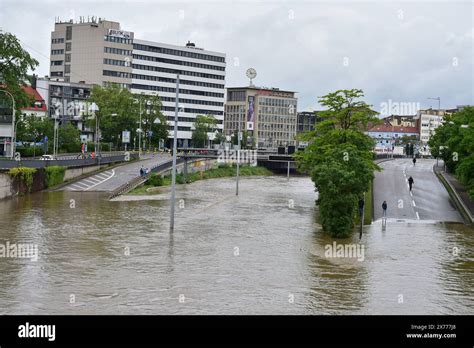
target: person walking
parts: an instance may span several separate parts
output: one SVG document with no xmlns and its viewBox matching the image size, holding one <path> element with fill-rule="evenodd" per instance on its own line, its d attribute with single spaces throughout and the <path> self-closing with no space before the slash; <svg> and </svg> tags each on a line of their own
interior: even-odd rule
<svg viewBox="0 0 474 348">
<path fill-rule="evenodd" d="M 383 213 L 383 217 L 386 218 L 387 214 L 387 202 L 384 200 L 382 204 Z"/>
<path fill-rule="evenodd" d="M 143 164 L 140 169 L 140 177 L 143 177 L 144 175 L 144 169 Z"/>
<path fill-rule="evenodd" d="M 409 190 L 412 191 L 412 186 L 414 182 L 414 179 L 410 176 L 408 180 L 409 186 Z"/>
<path fill-rule="evenodd" d="M 413 157 L 412 163 L 413 161 L 413 166 L 415 166 L 416 162 L 416 157 Z"/>
</svg>

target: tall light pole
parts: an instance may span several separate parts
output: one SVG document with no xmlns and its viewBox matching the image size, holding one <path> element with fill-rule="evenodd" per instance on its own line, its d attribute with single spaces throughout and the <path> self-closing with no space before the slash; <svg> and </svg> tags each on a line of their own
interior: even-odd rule
<svg viewBox="0 0 474 348">
<path fill-rule="evenodd" d="M 15 150 L 16 135 L 15 132 L 15 100 L 12 94 L 6 90 L 2 89 L 0 89 L 0 91 L 1 91 L 10 96 L 12 100 L 12 128 L 11 147 L 11 159 L 13 159 L 14 158 Z"/>
<path fill-rule="evenodd" d="M 239 182 L 240 162 L 240 157 L 241 137 L 241 122 L 242 108 L 241 106 L 238 118 L 238 135 L 237 133 L 238 140 L 237 159 L 236 179 L 236 196 L 238 196 L 239 190 Z"/>
<path fill-rule="evenodd" d="M 170 232 L 174 231 L 175 204 L 176 196 L 176 168 L 177 146 L 177 142 L 178 120 L 178 115 L 179 93 L 179 74 L 178 72 L 176 82 L 176 93 L 175 108 L 174 129 L 173 148 L 172 171 L 172 186 L 171 201 L 170 224 Z"/>
<path fill-rule="evenodd" d="M 97 155 L 99 148 L 99 143 L 98 145 L 99 139 L 99 119 L 97 113 L 99 110 L 99 108 L 95 102 L 93 102 L 90 107 L 90 109 L 92 112 L 96 122 L 95 127 L 96 125 L 95 134 L 95 147 L 94 151 L 96 155 Z M 55 122 L 55 127 L 56 125 L 56 120 Z"/>
<path fill-rule="evenodd" d="M 139 102 L 139 136 L 138 134 L 139 140 L 139 160 L 141 156 L 141 142 L 142 124 L 142 114 L 141 99 Z"/>
</svg>

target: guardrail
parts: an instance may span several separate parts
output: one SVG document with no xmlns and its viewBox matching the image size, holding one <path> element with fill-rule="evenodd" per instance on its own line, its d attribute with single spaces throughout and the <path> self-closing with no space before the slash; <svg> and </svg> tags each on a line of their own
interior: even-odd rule
<svg viewBox="0 0 474 348">
<path fill-rule="evenodd" d="M 118 162 L 125 161 L 125 154 L 121 153 L 123 154 L 117 155 L 105 156 L 101 157 L 81 159 L 63 159 L 41 160 L 36 159 L 22 160 L 24 159 L 18 161 L 14 160 L 0 160 L 0 170 L 5 170 L 18 167 L 43 168 L 49 166 L 64 166 L 69 168 L 91 166 L 93 165 L 106 164 Z M 139 157 L 135 154 L 130 154 L 130 158 L 136 158 Z"/>
<path fill-rule="evenodd" d="M 115 190 L 109 197 L 110 200 L 124 194 L 134 189 L 147 181 L 150 177 L 152 173 L 160 173 L 164 171 L 168 170 L 172 168 L 172 159 L 159 164 L 151 168 L 150 173 L 142 177 L 137 177 L 124 184 Z M 177 158 L 177 165 L 185 162 L 184 158 Z M 198 161 L 203 159 L 194 159 L 187 162 L 193 162 Z"/>
</svg>

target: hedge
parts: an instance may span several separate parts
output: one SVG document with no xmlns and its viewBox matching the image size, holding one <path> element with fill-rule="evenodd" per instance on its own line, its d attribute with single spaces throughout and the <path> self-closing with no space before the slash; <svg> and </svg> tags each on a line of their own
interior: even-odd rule
<svg viewBox="0 0 474 348">
<path fill-rule="evenodd" d="M 45 167 L 45 184 L 47 188 L 57 185 L 63 182 L 64 180 L 65 173 L 66 167 L 62 166 L 49 166 Z"/>
<path fill-rule="evenodd" d="M 33 182 L 33 178 L 34 172 L 35 174 L 37 170 L 35 168 L 21 167 L 16 167 L 8 170 L 7 174 L 14 179 L 16 179 L 20 181 L 20 182 L 24 182 L 28 190 L 28 192 L 31 192 L 31 190 Z"/>
</svg>

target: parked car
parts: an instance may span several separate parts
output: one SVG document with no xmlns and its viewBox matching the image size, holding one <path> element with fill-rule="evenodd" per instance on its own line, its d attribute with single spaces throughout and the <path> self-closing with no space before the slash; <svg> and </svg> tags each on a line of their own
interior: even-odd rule
<svg viewBox="0 0 474 348">
<path fill-rule="evenodd" d="M 51 155 L 42 155 L 40 159 L 43 160 L 52 160 L 55 158 Z"/>
</svg>

